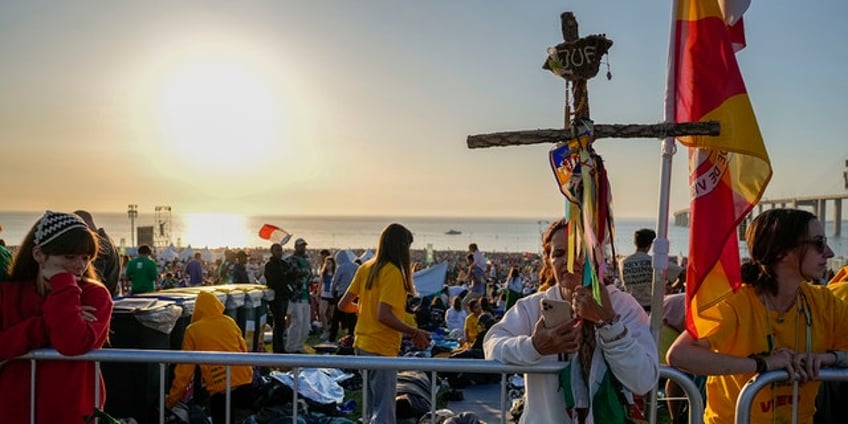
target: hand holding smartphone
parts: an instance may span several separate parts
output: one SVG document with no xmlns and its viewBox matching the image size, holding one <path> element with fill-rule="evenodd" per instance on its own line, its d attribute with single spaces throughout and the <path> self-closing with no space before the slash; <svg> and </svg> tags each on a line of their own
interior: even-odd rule
<svg viewBox="0 0 848 424">
<path fill-rule="evenodd" d="M 552 328 L 572 319 L 572 311 L 570 302 L 559 300 L 544 298 L 541 301 L 541 308 L 545 321 L 545 328 Z"/>
</svg>

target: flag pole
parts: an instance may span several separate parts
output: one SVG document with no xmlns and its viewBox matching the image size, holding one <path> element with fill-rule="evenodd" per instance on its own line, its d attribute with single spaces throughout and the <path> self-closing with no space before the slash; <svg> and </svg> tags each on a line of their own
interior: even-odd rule
<svg viewBox="0 0 848 424">
<path fill-rule="evenodd" d="M 676 150 L 675 137 L 664 137 L 661 147 L 661 168 L 656 231 L 657 237 L 653 245 L 653 289 L 651 305 L 650 326 L 653 337 L 659 353 L 660 346 L 659 342 L 662 322 L 663 300 L 665 292 L 665 279 L 668 262 L 669 243 L 668 238 L 668 223 L 672 166 L 672 160 Z M 665 106 L 665 122 L 674 122 L 675 82 L 676 51 L 675 46 L 675 26 L 678 4 L 677 0 L 672 0 L 669 35 L 669 57 L 667 67 L 667 80 Z M 656 385 L 649 395 L 649 408 L 648 423 L 657 423 L 657 397 L 658 389 Z"/>
</svg>

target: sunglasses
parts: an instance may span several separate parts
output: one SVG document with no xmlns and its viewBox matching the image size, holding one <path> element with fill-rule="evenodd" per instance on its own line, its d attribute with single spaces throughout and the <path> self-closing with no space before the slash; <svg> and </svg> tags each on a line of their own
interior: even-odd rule
<svg viewBox="0 0 848 424">
<path fill-rule="evenodd" d="M 812 244 L 816 249 L 820 253 L 824 253 L 828 247 L 827 241 L 827 237 L 821 236 L 823 237 L 806 240 L 802 240 L 801 243 L 806 244 Z"/>
</svg>

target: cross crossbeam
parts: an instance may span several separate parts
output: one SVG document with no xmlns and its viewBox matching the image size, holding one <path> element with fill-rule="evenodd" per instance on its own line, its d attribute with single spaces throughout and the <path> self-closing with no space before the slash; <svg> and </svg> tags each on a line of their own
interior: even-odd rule
<svg viewBox="0 0 848 424">
<path fill-rule="evenodd" d="M 699 135 L 716 136 L 720 134 L 720 124 L 716 121 L 708 121 L 704 122 L 672 123 L 642 124 L 602 124 L 594 125 L 593 132 L 596 139 L 601 138 L 658 138 Z M 467 136 L 467 145 L 469 149 L 552 143 L 557 143 L 574 137 L 572 129 L 540 129 L 536 130 L 511 131 L 472 135 Z"/>
</svg>

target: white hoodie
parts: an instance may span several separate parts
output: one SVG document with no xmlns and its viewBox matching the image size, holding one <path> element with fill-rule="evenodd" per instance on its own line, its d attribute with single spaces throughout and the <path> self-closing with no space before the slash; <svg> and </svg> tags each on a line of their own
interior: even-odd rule
<svg viewBox="0 0 848 424">
<path fill-rule="evenodd" d="M 659 374 L 658 351 L 650 332 L 648 316 L 632 296 L 608 284 L 607 288 L 613 307 L 621 319 L 616 323 L 595 331 L 597 341 L 589 376 L 591 393 L 595 392 L 608 366 L 624 387 L 634 393 L 645 394 L 657 384 Z M 488 333 L 484 341 L 485 359 L 494 359 L 506 364 L 525 365 L 550 364 L 558 362 L 558 355 L 540 355 L 533 346 L 531 334 L 541 315 L 540 301 L 543 297 L 562 300 L 559 287 L 555 286 L 547 290 L 520 299 Z M 559 388 L 559 379 L 557 374 L 525 374 L 525 404 L 520 423 L 545 424 L 571 423 L 572 419 L 567 413 L 563 394 Z M 589 392 L 581 376 L 578 355 L 572 353 L 565 361 L 570 361 L 572 374 L 572 391 L 577 407 L 589 407 L 586 424 L 593 424 Z M 605 343 L 604 338 L 611 339 L 623 332 L 626 326 L 628 334 L 617 340 Z M 569 363 L 562 362 L 564 368 Z"/>
</svg>

